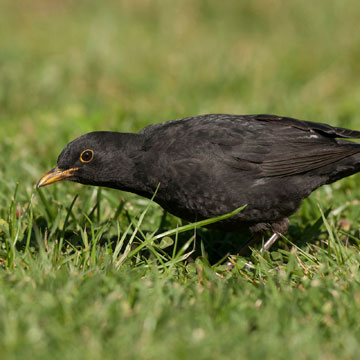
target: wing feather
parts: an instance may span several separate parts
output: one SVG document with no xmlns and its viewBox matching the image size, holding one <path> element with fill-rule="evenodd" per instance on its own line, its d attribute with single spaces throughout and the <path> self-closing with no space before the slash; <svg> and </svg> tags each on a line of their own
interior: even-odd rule
<svg viewBox="0 0 360 360">
<path fill-rule="evenodd" d="M 245 115 L 212 114 L 208 115 L 202 115 L 192 118 L 186 118 L 149 126 L 140 132 L 145 138 L 143 151 L 156 148 L 159 153 L 171 154 L 172 159 L 191 159 L 193 154 L 204 154 L 203 162 L 214 156 L 227 165 L 239 171 L 248 171 L 259 176 L 286 176 L 299 174 L 319 168 L 341 160 L 356 153 L 360 153 L 360 144 L 340 139 L 360 139 L 360 132 L 319 123 L 272 115 Z"/>
<path fill-rule="evenodd" d="M 239 169 L 245 168 L 244 162 L 251 162 L 254 166 L 248 168 L 252 170 L 257 168 L 260 176 L 274 177 L 275 176 L 290 176 L 314 170 L 341 160 L 347 157 L 360 152 L 360 145 L 349 141 L 337 140 L 337 138 L 360 138 L 360 132 L 341 128 L 336 128 L 326 124 L 317 123 L 266 115 L 255 115 L 252 120 L 267 124 L 260 130 L 258 138 L 250 138 L 243 137 L 240 142 L 232 147 L 232 154 L 233 158 L 239 160 Z"/>
<path fill-rule="evenodd" d="M 261 165 L 261 175 L 270 177 L 275 176 L 287 176 L 294 175 L 310 171 L 331 164 L 359 152 L 359 149 L 354 148 L 352 149 L 337 149 L 337 151 L 313 154 L 309 156 L 307 155 L 302 155 L 295 157 L 286 156 L 275 159 L 265 160 Z"/>
</svg>

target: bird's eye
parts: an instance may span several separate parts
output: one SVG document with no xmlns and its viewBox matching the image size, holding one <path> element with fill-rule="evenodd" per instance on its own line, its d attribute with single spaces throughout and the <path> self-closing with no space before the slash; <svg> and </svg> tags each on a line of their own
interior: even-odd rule
<svg viewBox="0 0 360 360">
<path fill-rule="evenodd" d="M 87 163 L 91 162 L 94 156 L 94 151 L 89 149 L 88 149 L 86 150 L 85 150 L 81 153 L 80 158 L 81 162 L 86 163 Z"/>
</svg>

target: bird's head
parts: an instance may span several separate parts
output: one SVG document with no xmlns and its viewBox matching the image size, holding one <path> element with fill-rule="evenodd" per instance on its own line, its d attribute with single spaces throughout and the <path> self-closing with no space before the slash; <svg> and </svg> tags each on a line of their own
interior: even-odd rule
<svg viewBox="0 0 360 360">
<path fill-rule="evenodd" d="M 84 135 L 74 140 L 67 145 L 60 154 L 57 161 L 57 166 L 42 177 L 37 183 L 36 188 L 48 185 L 61 180 L 68 180 L 78 182 L 84 184 L 105 186 L 118 188 L 122 187 L 117 185 L 123 178 L 126 183 L 126 178 L 131 179 L 133 164 L 133 160 L 139 147 L 139 135 L 135 134 L 126 134 L 111 132 L 93 132 Z"/>
</svg>

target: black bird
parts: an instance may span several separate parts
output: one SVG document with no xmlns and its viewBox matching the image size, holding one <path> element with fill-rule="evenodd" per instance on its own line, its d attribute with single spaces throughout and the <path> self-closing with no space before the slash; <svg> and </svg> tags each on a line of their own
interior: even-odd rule
<svg viewBox="0 0 360 360">
<path fill-rule="evenodd" d="M 267 244 L 267 249 L 277 238 L 279 233 L 286 233 L 289 223 L 288 217 L 298 209 L 302 200 L 317 188 L 358 172 L 360 168 L 360 145 L 343 139 L 360 138 L 360 132 L 318 123 L 271 115 L 244 115 L 210 114 L 176 120 L 148 126 L 138 133 L 94 132 L 86 134 L 69 143 L 58 157 L 57 167 L 43 176 L 37 184 L 37 188 L 65 179 L 81 183 L 118 189 L 151 198 L 160 183 L 155 201 L 170 213 L 189 221 L 196 221 L 226 214 L 243 205 L 248 204 L 244 210 L 231 218 L 214 224 L 213 228 L 225 231 L 238 232 L 248 230 L 253 233 L 263 233 L 270 230 L 275 234 Z"/>
</svg>

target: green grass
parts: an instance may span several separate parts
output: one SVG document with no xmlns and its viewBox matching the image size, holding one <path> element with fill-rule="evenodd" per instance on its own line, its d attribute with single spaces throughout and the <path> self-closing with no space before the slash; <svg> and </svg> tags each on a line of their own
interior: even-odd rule
<svg viewBox="0 0 360 360">
<path fill-rule="evenodd" d="M 63 182 L 35 191 L 34 185 L 41 175 L 55 165 L 57 156 L 66 143 L 83 133 L 96 130 L 137 131 L 147 124 L 203 113 L 272 113 L 360 129 L 359 103 L 360 89 L 360 33 L 358 29 L 360 6 L 357 1 L 321 0 L 313 3 L 296 0 L 287 1 L 146 1 L 24 1 L 2 0 L 0 6 L 0 307 L 0 359 L 230 359 L 357 359 L 360 349 L 360 290 L 359 175 L 354 176 L 316 191 L 292 218 L 289 232 L 270 253 L 262 254 L 255 249 L 249 258 L 233 257 L 234 269 L 230 272 L 220 263 L 227 253 L 234 253 L 245 236 L 218 233 L 184 223 L 168 214 L 155 204 L 135 195 Z"/>
</svg>

